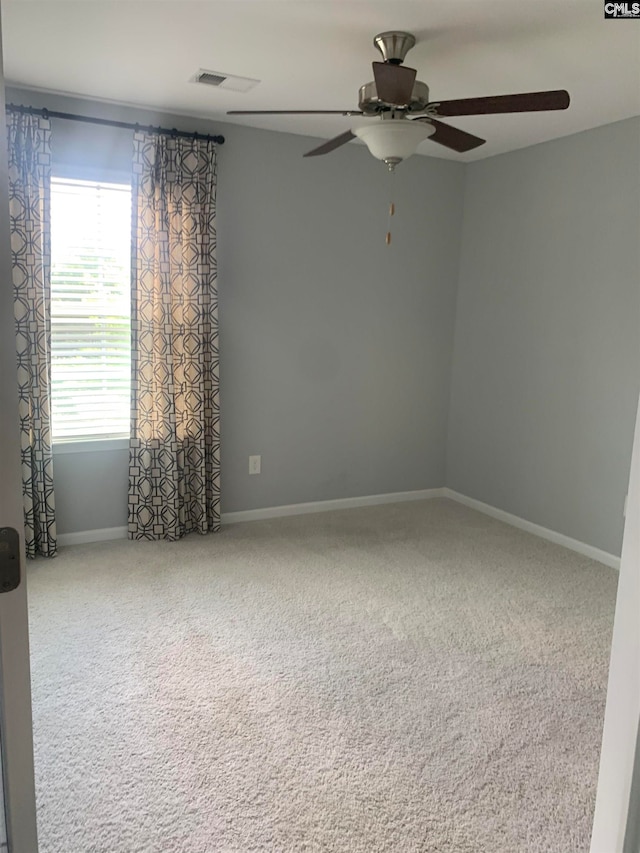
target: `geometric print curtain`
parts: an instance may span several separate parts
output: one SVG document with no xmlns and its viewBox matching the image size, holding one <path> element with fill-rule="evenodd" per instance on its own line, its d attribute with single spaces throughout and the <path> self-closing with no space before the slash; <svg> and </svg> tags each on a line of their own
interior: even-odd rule
<svg viewBox="0 0 640 853">
<path fill-rule="evenodd" d="M 219 351 L 218 347 L 216 237 L 216 150 L 214 142 L 138 131 L 134 134 L 132 260 L 132 402 L 129 462 L 128 536 L 132 539 L 176 539 L 192 531 L 203 533 L 220 529 Z"/>
<path fill-rule="evenodd" d="M 9 164 L 9 204 L 11 239 L 12 271 L 17 342 L 17 355 L 22 471 L 26 553 L 29 558 L 39 554 L 49 557 L 56 555 L 56 533 L 50 413 L 51 377 L 50 269 L 51 265 L 50 244 L 50 121 L 42 116 L 8 112 L 7 121 Z"/>
</svg>

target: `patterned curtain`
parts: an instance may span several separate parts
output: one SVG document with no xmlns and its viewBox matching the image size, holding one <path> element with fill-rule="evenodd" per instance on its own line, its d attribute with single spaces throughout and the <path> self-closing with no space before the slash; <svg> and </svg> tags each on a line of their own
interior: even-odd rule
<svg viewBox="0 0 640 853">
<path fill-rule="evenodd" d="M 216 237 L 216 150 L 213 142 L 136 131 L 134 138 L 132 291 L 132 413 L 130 447 L 128 527 L 130 539 L 176 539 L 193 530 L 203 533 L 220 529 L 220 468 Z"/>
<path fill-rule="evenodd" d="M 51 377 L 50 270 L 50 122 L 42 116 L 7 112 L 9 167 L 9 194 L 13 285 L 15 290 L 15 312 L 17 336 L 17 353 L 26 552 L 30 558 L 39 554 L 50 557 L 56 555 L 56 534 L 50 414 Z"/>
</svg>

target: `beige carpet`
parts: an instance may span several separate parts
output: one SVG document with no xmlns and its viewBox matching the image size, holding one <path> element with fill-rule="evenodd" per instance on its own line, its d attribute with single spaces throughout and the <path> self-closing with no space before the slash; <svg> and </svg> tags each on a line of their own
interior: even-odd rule
<svg viewBox="0 0 640 853">
<path fill-rule="evenodd" d="M 65 549 L 55 561 L 34 563 L 29 576 L 38 811 L 42 853 L 218 853 L 347 851 L 351 853 L 502 853 L 587 851 L 593 810 L 617 572 L 443 499 L 228 526 L 219 536 L 191 536 L 179 543 L 113 542 Z"/>
</svg>

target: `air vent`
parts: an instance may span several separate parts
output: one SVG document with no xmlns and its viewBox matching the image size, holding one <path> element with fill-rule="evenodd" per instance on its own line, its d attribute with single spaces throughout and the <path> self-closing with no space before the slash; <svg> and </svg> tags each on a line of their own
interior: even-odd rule
<svg viewBox="0 0 640 853">
<path fill-rule="evenodd" d="M 211 73 L 212 72 L 201 72 L 198 77 L 197 82 L 204 83 L 209 85 L 220 86 L 227 78 L 227 77 Z"/>
<path fill-rule="evenodd" d="M 191 79 L 191 81 L 205 85 L 240 92 L 247 92 L 259 83 L 260 81 L 256 79 L 240 77 L 222 72 L 200 69 Z"/>
</svg>

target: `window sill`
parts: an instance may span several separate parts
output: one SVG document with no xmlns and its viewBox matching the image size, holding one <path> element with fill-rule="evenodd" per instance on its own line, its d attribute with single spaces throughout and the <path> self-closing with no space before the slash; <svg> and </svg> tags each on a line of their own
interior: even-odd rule
<svg viewBox="0 0 640 853">
<path fill-rule="evenodd" d="M 106 438 L 102 439 L 78 440 L 61 441 L 53 443 L 53 455 L 82 453 L 87 452 L 93 453 L 98 452 L 127 450 L 129 445 L 129 438 Z"/>
</svg>

